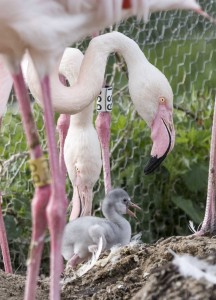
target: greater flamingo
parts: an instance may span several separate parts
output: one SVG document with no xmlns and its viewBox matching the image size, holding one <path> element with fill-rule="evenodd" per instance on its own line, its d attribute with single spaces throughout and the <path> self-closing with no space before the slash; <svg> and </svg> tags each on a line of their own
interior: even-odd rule
<svg viewBox="0 0 216 300">
<path fill-rule="evenodd" d="M 51 89 L 52 97 L 52 103 L 55 111 L 62 113 L 66 113 L 75 114 L 82 110 L 94 100 L 99 93 L 103 83 L 105 68 L 108 55 L 112 52 L 118 52 L 122 54 L 127 64 L 129 75 L 129 91 L 133 102 L 138 113 L 146 122 L 152 131 L 151 137 L 153 141 L 153 145 L 151 153 L 152 157 L 149 164 L 146 169 L 146 173 L 151 171 L 160 164 L 173 147 L 175 134 L 173 126 L 172 115 L 173 97 L 172 90 L 165 76 L 147 60 L 143 53 L 135 42 L 129 38 L 118 32 L 112 32 L 94 38 L 90 43 L 83 60 L 77 82 L 71 87 L 65 87 L 61 84 L 56 76 L 51 77 L 52 82 Z M 28 67 L 28 84 L 35 99 L 41 99 L 41 95 L 39 87 L 36 83 L 35 72 L 31 63 Z M 53 85 L 56 89 L 52 89 Z"/>
<path fill-rule="evenodd" d="M 92 103 L 79 113 L 70 116 L 70 123 L 64 145 L 64 158 L 68 174 L 73 186 L 73 205 L 70 220 L 72 220 L 83 215 L 90 215 L 92 209 L 93 187 L 99 178 L 102 166 L 100 145 L 96 131 L 93 125 L 93 115 L 94 103 Z M 67 48 L 64 53 L 59 68 L 59 73 L 63 75 L 68 81 L 70 85 L 75 84 L 79 74 L 80 68 L 83 58 L 82 52 L 77 49 Z"/>
</svg>

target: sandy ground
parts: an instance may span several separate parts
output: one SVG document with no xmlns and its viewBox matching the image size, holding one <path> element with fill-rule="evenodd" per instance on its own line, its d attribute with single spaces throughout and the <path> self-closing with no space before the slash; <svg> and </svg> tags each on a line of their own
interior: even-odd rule
<svg viewBox="0 0 216 300">
<path fill-rule="evenodd" d="M 216 264 L 216 238 L 189 236 L 191 237 L 171 237 L 167 239 L 160 239 L 157 243 L 149 245 L 145 244 L 139 244 L 122 248 L 117 253 L 112 259 L 107 260 L 105 254 L 94 267 L 87 273 L 81 277 L 74 278 L 74 272 L 70 270 L 65 271 L 62 275 L 62 294 L 61 299 L 121 299 L 145 300 L 152 299 L 171 299 L 176 300 L 189 299 L 197 300 L 216 299 L 216 285 L 210 283 L 204 280 L 196 280 L 192 278 L 183 278 L 179 273 L 177 269 L 171 262 L 173 257 L 169 250 L 169 248 L 179 254 L 187 253 L 206 260 L 211 264 Z M 11 300 L 23 300 L 25 276 L 11 275 L 7 275 L 0 270 L 0 300 L 10 299 Z M 38 281 L 38 288 L 37 299 L 44 300 L 48 299 L 48 286 L 49 280 L 46 278 Z"/>
</svg>

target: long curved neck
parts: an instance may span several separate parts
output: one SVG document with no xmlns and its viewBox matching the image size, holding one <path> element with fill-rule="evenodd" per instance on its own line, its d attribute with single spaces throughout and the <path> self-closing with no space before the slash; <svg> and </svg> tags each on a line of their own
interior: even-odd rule
<svg viewBox="0 0 216 300">
<path fill-rule="evenodd" d="M 53 106 L 56 111 L 63 113 L 75 114 L 82 110 L 94 100 L 98 95 L 103 84 L 105 70 L 108 57 L 110 53 L 115 52 L 121 53 L 126 62 L 130 76 L 134 75 L 141 63 L 143 67 L 143 62 L 148 64 L 148 62 L 144 55 L 138 46 L 133 40 L 118 32 L 112 32 L 94 38 L 90 43 L 82 63 L 77 83 L 70 88 L 62 86 L 57 76 L 51 76 L 51 87 L 56 87 L 51 90 Z M 39 99 L 40 99 L 39 95 L 34 95 Z"/>
</svg>

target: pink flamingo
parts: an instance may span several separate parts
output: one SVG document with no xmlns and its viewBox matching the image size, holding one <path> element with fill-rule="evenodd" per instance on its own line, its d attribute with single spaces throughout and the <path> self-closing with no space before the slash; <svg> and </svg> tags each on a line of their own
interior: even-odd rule
<svg viewBox="0 0 216 300">
<path fill-rule="evenodd" d="M 79 113 L 70 116 L 69 127 L 64 145 L 64 158 L 68 174 L 73 186 L 73 206 L 70 218 L 72 220 L 83 215 L 90 215 L 92 209 L 93 187 L 98 180 L 100 175 L 102 165 L 101 156 L 101 150 L 97 134 L 93 125 L 93 110 L 94 106 L 92 102 L 90 105 L 85 108 Z M 59 68 L 59 73 L 65 76 L 71 86 L 74 84 L 78 77 L 82 61 L 84 56 L 83 56 L 82 52 L 77 49 L 67 48 L 64 53 Z M 68 96 L 70 98 L 70 92 Z"/>
<path fill-rule="evenodd" d="M 182 1 L 176 0 L 160 0 L 162 1 L 154 0 L 124 0 L 122 6 L 124 9 L 122 15 L 123 19 L 133 15 L 138 16 L 138 18 L 143 18 L 146 23 L 149 19 L 150 14 L 158 11 L 179 10 L 192 10 L 210 20 L 210 21 L 215 23 L 216 21 L 205 12 L 201 8 L 199 4 L 194 0 L 186 0 Z M 105 189 L 105 193 L 108 193 L 111 189 L 110 163 L 109 158 L 110 127 L 111 123 L 111 116 L 109 112 L 105 111 L 106 112 L 100 112 L 96 120 L 96 127 L 100 141 L 102 150 L 104 177 Z M 159 160 L 150 167 L 150 165 L 145 168 L 145 174 L 151 173 L 159 164 Z M 151 162 L 155 161 L 153 158 Z"/>
<path fill-rule="evenodd" d="M 172 120 L 172 101 L 173 97 L 171 88 L 166 78 L 161 72 L 148 62 L 136 43 L 119 32 L 114 32 L 96 37 L 90 43 L 83 60 L 77 81 L 72 87 L 65 87 L 60 84 L 57 76 L 51 76 L 51 91 L 54 110 L 63 113 L 68 113 L 72 114 L 77 113 L 91 103 L 99 93 L 103 83 L 106 61 L 109 53 L 117 51 L 121 53 L 125 59 L 128 67 L 129 77 L 129 89 L 131 97 L 136 109 L 140 115 L 148 124 L 152 131 L 153 148 L 151 153 L 152 157 L 149 164 L 146 169 L 146 172 L 150 172 L 160 164 L 173 147 L 174 141 L 174 132 Z M 36 77 L 32 66 L 30 63 L 28 73 L 28 83 L 31 91 L 36 99 L 40 99 L 41 95 L 40 91 L 35 83 Z"/>
</svg>

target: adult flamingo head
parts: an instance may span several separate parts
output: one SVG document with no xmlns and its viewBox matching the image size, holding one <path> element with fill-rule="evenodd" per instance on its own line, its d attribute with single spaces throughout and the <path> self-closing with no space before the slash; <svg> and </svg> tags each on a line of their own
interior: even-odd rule
<svg viewBox="0 0 216 300">
<path fill-rule="evenodd" d="M 151 152 L 151 157 L 144 170 L 145 175 L 154 171 L 161 163 L 165 159 L 167 155 L 173 148 L 175 140 L 175 133 L 172 114 L 173 114 L 173 94 L 172 89 L 165 75 L 157 68 L 148 62 L 145 66 L 145 69 L 140 69 L 139 76 L 136 81 L 132 80 L 129 80 L 129 85 L 130 93 L 137 111 L 151 129 L 151 137 L 153 144 Z"/>
</svg>

